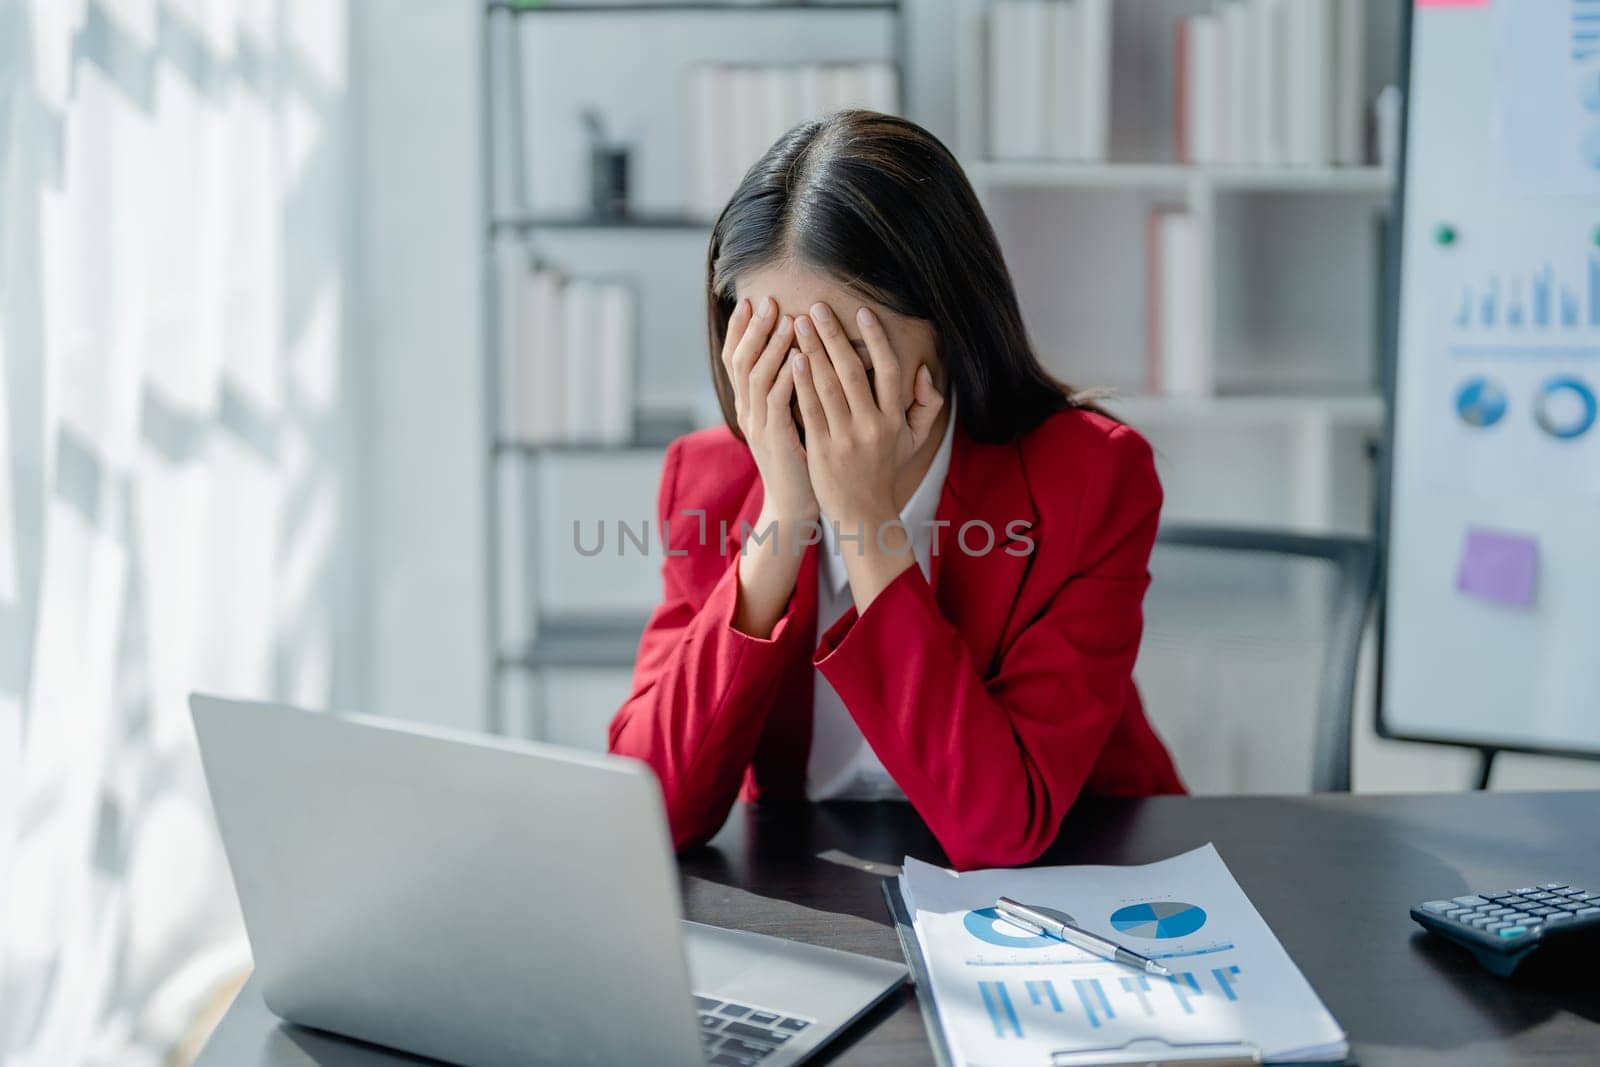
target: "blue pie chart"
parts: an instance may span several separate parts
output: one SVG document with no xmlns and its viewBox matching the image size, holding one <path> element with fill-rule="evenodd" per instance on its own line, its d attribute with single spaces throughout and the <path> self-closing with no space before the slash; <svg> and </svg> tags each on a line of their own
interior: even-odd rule
<svg viewBox="0 0 1600 1067">
<path fill-rule="evenodd" d="M 1473 427 L 1485 428 L 1495 425 L 1504 417 L 1508 406 L 1508 399 L 1505 390 L 1496 382 L 1486 377 L 1472 377 L 1463 383 L 1456 394 L 1455 403 L 1457 412 L 1462 421 Z"/>
<path fill-rule="evenodd" d="M 1595 392 L 1584 380 L 1570 375 L 1553 377 L 1543 385 L 1535 410 L 1535 421 L 1545 432 L 1559 439 L 1568 440 L 1582 436 L 1594 426 L 1600 409 Z"/>
<path fill-rule="evenodd" d="M 1007 922 L 992 906 L 966 912 L 964 925 L 968 932 L 980 940 L 994 946 L 1008 948 L 1044 948 L 1061 943 L 1043 935 L 1028 932 Z"/>
<path fill-rule="evenodd" d="M 1115 911 L 1110 918 L 1111 925 L 1120 932 L 1141 938 L 1156 939 L 1180 938 L 1194 933 L 1204 926 L 1207 917 L 1205 911 L 1197 905 L 1175 901 L 1157 901 L 1126 906 Z"/>
</svg>

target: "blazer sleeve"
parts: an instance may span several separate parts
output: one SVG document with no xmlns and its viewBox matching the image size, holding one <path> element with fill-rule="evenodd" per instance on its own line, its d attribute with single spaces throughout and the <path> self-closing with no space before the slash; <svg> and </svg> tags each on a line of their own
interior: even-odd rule
<svg viewBox="0 0 1600 1067">
<path fill-rule="evenodd" d="M 990 678 L 979 672 L 958 630 L 943 616 L 919 567 L 906 568 L 859 616 L 851 609 L 824 637 L 813 660 L 839 694 L 884 766 L 896 780 L 958 869 L 1031 863 L 1053 842 L 1127 705 L 1141 633 L 1150 554 L 1157 529 L 1162 496 L 1149 447 L 1139 435 L 1119 426 L 1108 437 L 1108 448 L 1087 474 L 1067 577 L 1034 620 L 1012 640 Z"/>
<path fill-rule="evenodd" d="M 704 842 L 717 832 L 729 813 L 762 734 L 767 711 L 785 657 L 799 654 L 789 647 L 798 636 L 793 599 L 767 640 L 746 635 L 732 625 L 738 597 L 737 552 L 726 552 L 726 565 L 707 595 L 693 579 L 695 557 L 724 551 L 721 543 L 708 541 L 696 521 L 686 521 L 677 497 L 677 480 L 682 461 L 681 443 L 673 443 L 666 456 L 657 510 L 662 530 L 669 530 L 662 569 L 664 593 L 641 638 L 630 694 L 610 723 L 608 747 L 612 753 L 635 757 L 649 764 L 661 784 L 675 848 Z"/>
</svg>

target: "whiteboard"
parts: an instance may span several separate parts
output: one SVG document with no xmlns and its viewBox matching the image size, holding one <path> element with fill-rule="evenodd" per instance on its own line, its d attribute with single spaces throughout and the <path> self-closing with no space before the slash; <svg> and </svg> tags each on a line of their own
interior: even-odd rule
<svg viewBox="0 0 1600 1067">
<path fill-rule="evenodd" d="M 1595 398 L 1600 392 L 1600 0 L 1417 0 L 1411 15 L 1395 344 L 1389 373 L 1391 446 L 1386 468 L 1385 549 L 1379 730 L 1388 736 L 1522 750 L 1600 754 L 1600 430 Z"/>
</svg>

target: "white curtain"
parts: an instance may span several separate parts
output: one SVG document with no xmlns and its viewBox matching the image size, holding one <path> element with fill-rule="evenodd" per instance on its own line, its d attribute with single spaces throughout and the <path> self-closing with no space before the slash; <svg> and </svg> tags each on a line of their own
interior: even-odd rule
<svg viewBox="0 0 1600 1067">
<path fill-rule="evenodd" d="M 354 593 L 339 584 L 348 532 L 347 392 L 342 381 L 346 287 L 342 130 L 346 93 L 345 4 L 331 0 L 0 0 L 0 765 L 0 1065 L 16 1067 L 160 1063 L 217 981 L 249 964 L 247 949 L 202 781 L 185 699 L 193 689 L 325 705 L 350 693 L 342 642 Z"/>
</svg>

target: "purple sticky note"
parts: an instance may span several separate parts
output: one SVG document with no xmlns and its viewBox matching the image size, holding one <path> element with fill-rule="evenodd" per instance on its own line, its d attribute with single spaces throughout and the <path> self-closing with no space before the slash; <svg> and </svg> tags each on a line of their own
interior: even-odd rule
<svg viewBox="0 0 1600 1067">
<path fill-rule="evenodd" d="M 1495 604 L 1525 608 L 1532 606 L 1535 594 L 1539 552 L 1537 540 L 1531 536 L 1470 527 L 1466 534 L 1457 577 L 1457 589 L 1464 594 Z"/>
</svg>

